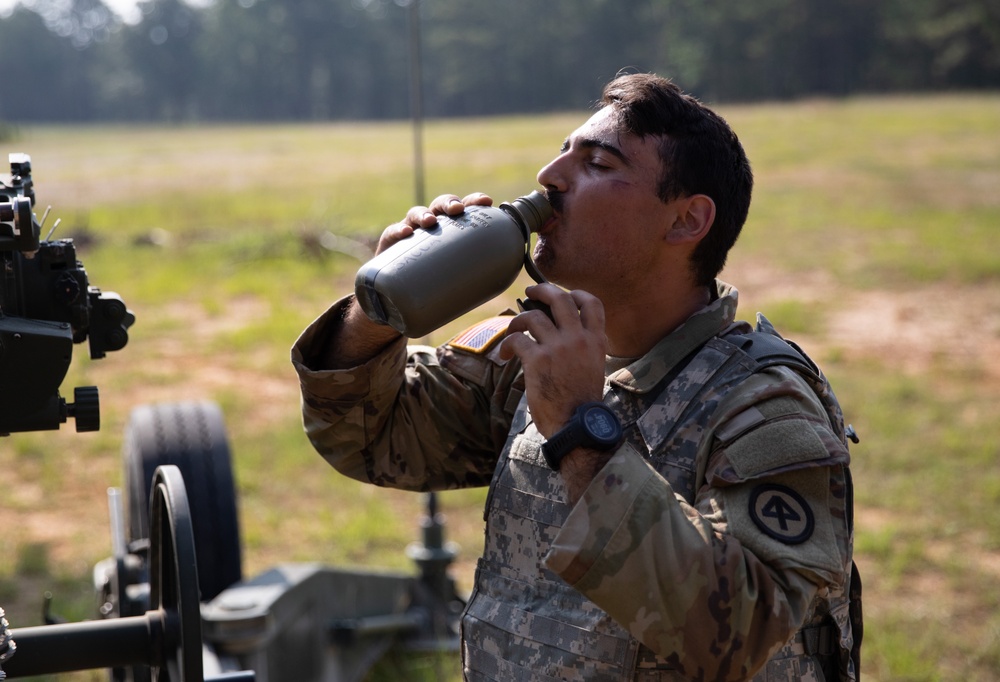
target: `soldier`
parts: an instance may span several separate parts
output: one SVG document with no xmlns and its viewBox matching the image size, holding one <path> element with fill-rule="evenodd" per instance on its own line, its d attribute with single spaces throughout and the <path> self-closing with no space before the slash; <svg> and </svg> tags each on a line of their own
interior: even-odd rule
<svg viewBox="0 0 1000 682">
<path fill-rule="evenodd" d="M 667 80 L 646 73 L 620 76 L 605 86 L 600 109 L 567 138 L 558 156 L 537 174 L 555 215 L 540 231 L 533 258 L 550 283 L 528 287 L 526 295 L 551 307 L 488 319 L 437 348 L 411 346 L 391 328 L 371 322 L 350 295 L 336 303 L 304 331 L 291 352 L 301 383 L 304 425 L 312 444 L 339 472 L 364 482 L 417 491 L 488 485 L 485 549 L 462 621 L 463 665 L 467 680 L 853 680 L 858 673 L 848 600 L 852 573 L 851 479 L 842 414 L 824 376 L 759 316 L 756 330 L 736 320 L 737 290 L 716 279 L 747 217 L 752 187 L 751 167 L 735 134 L 722 118 Z M 383 232 L 379 250 L 470 205 L 491 205 L 489 196 L 441 196 Z"/>
</svg>

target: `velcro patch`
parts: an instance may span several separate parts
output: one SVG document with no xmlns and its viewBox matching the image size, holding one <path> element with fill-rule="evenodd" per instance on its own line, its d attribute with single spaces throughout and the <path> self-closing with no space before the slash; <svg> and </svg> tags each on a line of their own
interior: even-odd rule
<svg viewBox="0 0 1000 682">
<path fill-rule="evenodd" d="M 505 336 L 508 325 L 513 318 L 508 315 L 504 315 L 483 320 L 455 336 L 446 344 L 454 348 L 478 354 L 486 353 L 494 344 L 497 340 Z"/>
<path fill-rule="evenodd" d="M 799 544 L 809 539 L 813 533 L 815 524 L 813 512 L 805 499 L 797 492 L 786 486 L 775 484 L 760 484 L 751 491 L 749 503 L 749 514 L 756 525 L 767 535 L 785 544 Z"/>
</svg>

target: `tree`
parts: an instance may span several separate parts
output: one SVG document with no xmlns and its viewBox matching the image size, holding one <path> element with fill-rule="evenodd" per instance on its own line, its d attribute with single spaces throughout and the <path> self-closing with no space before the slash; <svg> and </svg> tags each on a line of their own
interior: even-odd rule
<svg viewBox="0 0 1000 682">
<path fill-rule="evenodd" d="M 120 48 L 124 57 L 123 80 L 128 88 L 125 92 L 131 99 L 129 109 L 136 118 L 175 121 L 197 118 L 199 114 L 198 82 L 205 65 L 198 60 L 195 49 L 201 30 L 202 14 L 179 0 L 144 0 L 139 4 L 143 19 L 139 24 L 124 28 Z"/>
<path fill-rule="evenodd" d="M 92 63 L 94 42 L 89 38 L 85 40 L 73 32 L 72 16 L 67 19 L 65 36 L 53 31 L 61 17 L 54 14 L 45 17 L 25 7 L 17 7 L 10 16 L 0 22 L 0 66 L 3 70 L 3 93 L 0 97 L 0 120 L 25 122 L 39 120 L 58 121 L 85 120 L 92 115 L 94 105 L 90 67 Z M 86 2 L 76 2 L 71 9 L 85 6 Z"/>
<path fill-rule="evenodd" d="M 876 90 L 1000 87 L 1000 7 L 995 0 L 761 0 L 750 3 L 706 3 L 701 0 L 503 0 L 502 4 L 456 0 L 219 0 L 195 7 L 182 0 L 142 0 L 140 22 L 121 25 L 99 0 L 21 0 L 27 4 L 0 21 L 0 56 L 6 69 L 0 116 L 13 120 L 304 120 L 403 118 L 409 114 L 408 4 L 419 1 L 422 37 L 424 113 L 432 117 L 551 111 L 589 106 L 597 97 L 599 88 L 622 68 L 663 73 L 703 99 L 717 102 L 841 95 Z"/>
<path fill-rule="evenodd" d="M 877 82 L 879 86 L 911 89 L 978 88 L 1000 86 L 1000 6 L 991 0 L 891 0 L 885 4 L 883 23 L 885 28 L 878 57 Z"/>
</svg>

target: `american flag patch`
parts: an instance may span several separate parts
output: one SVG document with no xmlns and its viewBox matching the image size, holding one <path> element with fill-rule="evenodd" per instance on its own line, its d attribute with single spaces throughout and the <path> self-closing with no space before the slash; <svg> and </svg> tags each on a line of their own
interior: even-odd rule
<svg viewBox="0 0 1000 682">
<path fill-rule="evenodd" d="M 509 315 L 490 318 L 474 325 L 452 338 L 447 345 L 458 349 L 476 353 L 485 353 L 497 340 L 505 335 L 509 323 L 513 318 Z"/>
</svg>

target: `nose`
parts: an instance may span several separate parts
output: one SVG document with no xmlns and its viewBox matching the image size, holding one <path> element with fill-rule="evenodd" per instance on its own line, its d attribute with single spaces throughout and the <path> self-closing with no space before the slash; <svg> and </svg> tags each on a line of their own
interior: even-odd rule
<svg viewBox="0 0 1000 682">
<path fill-rule="evenodd" d="M 559 155 L 548 164 L 539 170 L 536 178 L 538 183 L 547 189 L 547 190 L 561 192 L 566 190 L 566 178 L 560 163 L 564 155 Z"/>
</svg>

